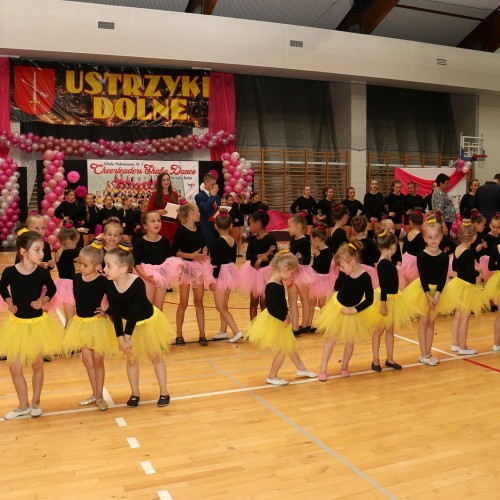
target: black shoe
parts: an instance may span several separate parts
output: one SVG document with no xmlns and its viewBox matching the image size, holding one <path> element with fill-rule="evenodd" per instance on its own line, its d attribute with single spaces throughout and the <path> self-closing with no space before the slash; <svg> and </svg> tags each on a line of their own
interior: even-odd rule
<svg viewBox="0 0 500 500">
<path fill-rule="evenodd" d="M 5 356 L 0 356 L 0 361 L 6 361 L 7 359 L 7 357 Z"/>
<path fill-rule="evenodd" d="M 160 396 L 157 403 L 158 408 L 159 407 L 164 407 L 168 405 L 170 401 L 170 396 L 168 395 L 165 396 L 161 395 Z"/>
<path fill-rule="evenodd" d="M 198 341 L 201 346 L 208 346 L 208 342 L 206 338 L 207 337 L 200 337 Z"/>
<path fill-rule="evenodd" d="M 296 330 L 292 330 L 293 335 L 296 337 L 300 336 L 302 332 L 301 329 L 302 328 L 300 328 Z"/>
<path fill-rule="evenodd" d="M 176 345 L 182 346 L 186 345 L 186 343 L 183 337 L 176 337 L 175 344 Z"/>
<path fill-rule="evenodd" d="M 140 397 L 141 396 L 137 396 L 131 395 L 129 399 L 126 404 L 126 406 L 131 408 L 133 407 L 137 407 L 139 403 Z"/>
<path fill-rule="evenodd" d="M 377 364 L 374 364 L 372 361 L 371 368 L 372 370 L 376 372 L 381 372 L 382 370 L 382 369 L 381 365 Z M 387 361 L 386 364 L 387 366 Z"/>
<path fill-rule="evenodd" d="M 52 357 L 46 356 L 43 359 L 44 362 L 51 362 L 53 361 Z"/>
<path fill-rule="evenodd" d="M 385 362 L 385 366 L 388 367 L 392 368 L 396 370 L 402 370 L 402 366 L 399 364 L 395 362 L 391 363 L 386 360 Z"/>
<path fill-rule="evenodd" d="M 312 334 L 316 333 L 317 329 L 317 328 L 310 326 L 308 328 L 308 333 L 312 333 Z"/>
<path fill-rule="evenodd" d="M 166 292 L 170 293 L 174 291 L 173 290 L 172 288 L 168 288 L 167 287 Z"/>
</svg>

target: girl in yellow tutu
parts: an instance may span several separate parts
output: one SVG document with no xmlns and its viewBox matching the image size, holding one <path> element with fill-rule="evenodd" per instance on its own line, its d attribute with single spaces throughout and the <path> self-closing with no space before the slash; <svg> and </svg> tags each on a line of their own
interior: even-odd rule
<svg viewBox="0 0 500 500">
<path fill-rule="evenodd" d="M 128 242 L 121 240 L 117 247 L 107 252 L 104 258 L 105 262 L 105 273 L 109 281 L 106 292 L 109 304 L 108 312 L 112 318 L 120 349 L 127 354 L 127 372 L 132 394 L 127 403 L 127 407 L 137 407 L 140 399 L 139 382 L 139 361 L 146 356 L 150 359 L 153 365 L 160 389 L 160 395 L 156 406 L 163 407 L 169 405 L 170 399 L 167 388 L 167 379 L 166 368 L 162 354 L 169 351 L 170 344 L 174 337 L 174 332 L 166 317 L 148 301 L 144 281 L 132 273 L 134 266 L 134 259 L 131 252 L 132 248 Z"/>
<path fill-rule="evenodd" d="M 287 250 L 282 250 L 271 260 L 271 277 L 265 288 L 266 308 L 252 321 L 245 335 L 249 342 L 263 349 L 267 349 L 276 354 L 272 362 L 271 368 L 266 383 L 274 385 L 286 385 L 290 382 L 278 377 L 278 372 L 282 365 L 286 356 L 290 356 L 297 369 L 296 373 L 297 377 L 308 377 L 313 378 L 317 375 L 306 368 L 297 352 L 297 342 L 293 334 L 290 323 L 290 317 L 287 305 L 284 282 L 290 282 L 294 273 L 298 267 L 298 259 Z"/>
<path fill-rule="evenodd" d="M 439 249 L 443 235 L 443 228 L 433 215 L 426 220 L 422 227 L 422 231 L 426 245 L 426 249 L 417 254 L 417 266 L 420 277 L 409 284 L 403 292 L 406 299 L 420 310 L 419 333 L 419 342 L 421 353 L 418 362 L 431 366 L 438 365 L 440 360 L 432 355 L 432 344 L 434 336 L 434 327 L 437 316 L 451 314 L 454 310 L 454 302 L 452 297 L 445 288 L 449 262 L 448 255 Z"/>
<path fill-rule="evenodd" d="M 412 320 L 419 317 L 419 311 L 412 303 L 407 300 L 399 289 L 399 280 L 397 268 L 390 258 L 395 254 L 398 242 L 394 234 L 379 226 L 377 233 L 377 245 L 381 255 L 377 267 L 377 271 L 380 287 L 375 290 L 374 310 L 378 312 L 372 340 L 373 358 L 371 368 L 377 372 L 383 371 L 379 360 L 380 340 L 385 330 L 385 336 L 387 356 L 384 366 L 399 370 L 403 369 L 401 365 L 394 361 L 393 355 L 394 347 L 394 330 L 411 325 Z"/>
<path fill-rule="evenodd" d="M 38 233 L 23 228 L 18 231 L 16 244 L 18 263 L 5 269 L 0 280 L 0 294 L 5 301 L 11 314 L 0 330 L 0 353 L 6 355 L 15 389 L 19 400 L 18 407 L 4 416 L 7 421 L 26 414 L 35 417 L 41 416 L 40 398 L 44 375 L 43 368 L 43 356 L 56 354 L 60 351 L 62 332 L 59 324 L 41 309 L 56 294 L 56 288 L 48 270 L 40 267 L 44 256 L 44 241 Z M 33 386 L 32 405 L 29 404 L 27 385 L 22 368 L 31 365 L 33 370 L 32 382 Z M 45 286 L 46 290 L 42 298 L 42 290 Z"/>
<path fill-rule="evenodd" d="M 75 274 L 72 279 L 72 286 L 76 310 L 76 314 L 71 317 L 66 329 L 65 337 L 63 343 L 63 349 L 66 355 L 76 351 L 81 351 L 82 360 L 87 372 L 92 389 L 92 395 L 79 402 L 80 407 L 95 403 L 99 410 L 104 411 L 109 407 L 103 397 L 104 378 L 105 376 L 104 357 L 112 357 L 119 353 L 118 343 L 111 323 L 101 308 L 101 303 L 106 292 L 108 281 L 105 277 L 98 273 L 103 261 L 102 243 L 95 241 L 90 245 L 85 247 L 79 252 L 80 273 Z"/>
<path fill-rule="evenodd" d="M 500 243 L 491 247 L 488 265 L 489 271 L 493 272 L 485 287 L 485 295 L 489 300 L 498 306 L 497 314 L 494 325 L 494 340 L 493 351 L 500 352 Z"/>
<path fill-rule="evenodd" d="M 353 353 L 354 341 L 367 339 L 371 338 L 371 328 L 370 307 L 373 303 L 374 293 L 370 276 L 361 266 L 361 257 L 362 243 L 353 237 L 349 242 L 341 246 L 335 255 L 335 261 L 341 270 L 335 284 L 335 293 L 321 310 L 317 326 L 317 330 L 325 335 L 326 341 L 323 352 L 321 367 L 318 380 L 323 382 L 327 381 L 327 366 L 336 342 L 341 341 L 345 343 L 341 372 L 341 377 L 350 377 L 348 365 Z"/>
<path fill-rule="evenodd" d="M 480 273 L 475 268 L 475 256 L 471 246 L 476 238 L 476 229 L 469 219 L 463 219 L 458 231 L 458 238 L 460 243 L 454 251 L 452 267 L 457 274 L 447 285 L 448 292 L 453 296 L 456 304 L 455 314 L 452 324 L 452 341 L 451 350 L 461 355 L 472 355 L 478 352 L 467 346 L 467 338 L 469 318 L 472 312 L 476 317 L 489 307 L 483 288 L 475 283 Z"/>
</svg>

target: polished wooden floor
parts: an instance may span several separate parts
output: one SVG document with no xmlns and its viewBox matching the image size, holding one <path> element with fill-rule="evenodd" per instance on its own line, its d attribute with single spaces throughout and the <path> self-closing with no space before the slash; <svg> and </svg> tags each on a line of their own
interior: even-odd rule
<svg viewBox="0 0 500 500">
<path fill-rule="evenodd" d="M 433 368 L 418 364 L 417 328 L 400 332 L 396 342 L 396 360 L 405 365 L 403 371 L 370 372 L 371 350 L 369 343 L 356 345 L 349 379 L 339 379 L 341 347 L 334 350 L 329 369 L 331 377 L 325 384 L 314 380 L 297 380 L 292 363 L 287 359 L 280 375 L 292 382 L 288 387 L 272 387 L 265 384 L 271 356 L 245 343 L 212 342 L 205 348 L 194 342 L 182 347 L 174 346 L 166 357 L 172 401 L 167 408 L 156 408 L 158 389 L 151 365 L 141 367 L 141 404 L 135 410 L 123 406 L 130 393 L 123 362 L 107 363 L 106 387 L 109 411 L 78 407 L 78 401 L 90 393 L 85 370 L 80 359 L 57 359 L 45 365 L 45 383 L 42 395 L 43 417 L 0 422 L 1 462 L 0 469 L 0 499 L 97 499 L 120 498 L 147 499 L 269 499 L 474 498 L 489 499 L 500 498 L 500 353 L 491 353 L 494 313 L 470 321 L 469 344 L 481 353 L 466 360 L 450 353 L 450 319 L 438 320 L 434 345 L 441 364 Z M 299 337 L 300 353 L 309 369 L 319 369 L 323 343 L 319 334 Z M 7 366 L 0 361 L 0 415 L 16 407 L 17 401 Z M 242 326 L 248 322 L 248 300 L 237 294 L 231 300 L 233 312 Z M 207 337 L 217 333 L 219 324 L 211 295 L 206 294 Z M 194 341 L 197 336 L 193 306 L 188 307 L 186 338 Z M 164 313 L 174 322 L 177 292 L 167 295 Z M 0 253 L 0 268 L 13 261 L 13 254 Z"/>
</svg>

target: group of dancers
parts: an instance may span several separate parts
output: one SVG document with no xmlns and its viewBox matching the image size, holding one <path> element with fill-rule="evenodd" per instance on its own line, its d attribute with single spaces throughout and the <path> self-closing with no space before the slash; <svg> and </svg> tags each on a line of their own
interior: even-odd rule
<svg viewBox="0 0 500 500">
<path fill-rule="evenodd" d="M 131 393 L 127 406 L 136 407 L 140 401 L 139 366 L 143 359 L 151 361 L 159 384 L 158 407 L 168 406 L 170 399 L 164 357 L 171 344 L 184 347 L 183 325 L 190 292 L 192 292 L 201 346 L 207 347 L 204 312 L 204 293 L 211 290 L 221 321 L 220 331 L 212 339 L 236 342 L 243 339 L 275 354 L 266 382 L 281 386 L 289 383 L 278 375 L 287 354 L 294 361 L 297 377 L 316 377 L 323 382 L 328 379 L 327 365 L 336 342 L 345 343 L 340 375 L 347 378 L 355 342 L 371 339 L 373 349 L 372 370 L 382 371 L 379 355 L 381 338 L 385 332 L 386 354 L 385 366 L 399 371 L 403 368 L 394 358 L 394 333 L 419 318 L 420 363 L 433 366 L 440 362 L 431 352 L 436 316 L 453 314 L 451 350 L 467 356 L 477 352 L 466 344 L 470 314 L 478 315 L 500 301 L 500 214 L 490 220 L 488 274 L 482 272 L 483 283 L 477 283 L 481 271 L 476 269 L 475 244 L 480 226 L 469 219 L 462 220 L 458 233 L 459 243 L 449 255 L 443 250 L 443 225 L 437 213 L 412 210 L 402 256 L 393 221 L 381 220 L 374 229 L 374 239 L 368 233 L 368 220 L 359 214 L 349 220 L 357 236 L 348 238 L 343 228 L 350 216 L 345 205 L 335 205 L 331 211 L 335 223 L 329 232 L 317 227 L 307 236 L 307 214 L 297 213 L 288 220 L 289 245 L 279 247 L 274 237 L 266 230 L 269 220 L 267 206 L 260 204 L 248 219 L 251 233 L 246 252 L 246 261 L 239 269 L 236 265 L 237 244 L 232 235 L 232 218 L 228 211 L 220 210 L 213 220 L 218 233 L 209 253 L 200 226 L 200 210 L 195 203 L 183 203 L 179 209 L 178 225 L 172 242 L 160 234 L 162 222 L 158 210 L 144 211 L 141 221 L 143 235 L 132 244 L 124 238 L 121 220 L 109 217 L 99 238 L 79 249 L 79 232 L 74 228 L 62 228 L 58 235 L 60 246 L 53 258 L 43 239 L 46 221 L 41 215 L 31 215 L 17 234 L 17 264 L 4 269 L 0 282 L 0 294 L 11 314 L 0 329 L 0 353 L 6 357 L 19 401 L 18 407 L 3 417 L 8 420 L 24 415 L 41 416 L 40 402 L 44 356 L 81 352 L 93 393 L 78 404 L 97 406 L 100 411 L 108 408 L 103 396 L 104 360 L 124 356 Z M 317 332 L 324 334 L 325 342 L 319 374 L 305 367 L 297 351 L 297 336 Z M 250 296 L 250 326 L 243 328 L 229 310 L 230 293 L 237 289 Z M 174 329 L 162 311 L 166 290 L 176 285 L 180 291 Z M 33 367 L 33 396 L 30 404 L 23 367 Z M 63 310 L 66 322 L 64 331 L 47 311 L 59 308 Z M 500 312 L 495 319 L 493 351 L 500 351 Z M 54 284 L 49 271 L 54 264 L 60 274 Z M 79 261 L 79 272 L 75 273 L 75 261 Z M 321 310 L 314 322 L 316 306 Z"/>
</svg>

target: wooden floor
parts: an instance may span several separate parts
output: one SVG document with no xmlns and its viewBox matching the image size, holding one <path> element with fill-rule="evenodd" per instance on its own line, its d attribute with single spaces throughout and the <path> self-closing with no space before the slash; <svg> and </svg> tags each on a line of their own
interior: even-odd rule
<svg viewBox="0 0 500 500">
<path fill-rule="evenodd" d="M 288 387 L 272 387 L 265 384 L 271 356 L 245 343 L 212 342 L 205 348 L 194 342 L 182 347 L 174 346 L 166 357 L 172 401 L 167 408 L 156 408 L 158 390 L 151 365 L 141 367 L 141 404 L 135 410 L 123 406 L 130 393 L 123 362 L 108 362 L 105 386 L 110 409 L 101 413 L 95 408 L 79 408 L 77 402 L 89 394 L 89 385 L 81 359 L 57 359 L 45 365 L 45 382 L 42 398 L 43 417 L 0 422 L 1 462 L 0 469 L 0 499 L 97 499 L 120 498 L 147 499 L 271 499 L 474 498 L 489 499 L 500 498 L 500 353 L 491 353 L 494 313 L 470 321 L 470 345 L 481 353 L 466 360 L 450 353 L 450 319 L 438 320 L 434 345 L 441 364 L 435 368 L 418 364 L 417 328 L 400 332 L 396 342 L 396 360 L 405 365 L 403 371 L 370 372 L 370 343 L 356 345 L 349 379 L 339 379 L 341 348 L 335 349 L 329 367 L 330 378 L 325 384 L 314 380 L 297 380 L 292 362 L 286 361 L 280 376 L 292 381 Z M 304 335 L 299 338 L 300 353 L 309 369 L 318 370 L 323 346 L 320 335 Z M 0 361 L 0 415 L 16 407 L 17 401 L 7 366 Z M 218 321 L 211 294 L 206 294 L 207 337 L 218 332 Z M 236 294 L 231 303 L 241 326 L 248 322 L 248 300 Z M 174 322 L 178 293 L 168 293 L 164 313 Z M 186 339 L 196 340 L 193 306 L 188 307 Z M 11 264 L 13 254 L 1 253 L 0 262 Z"/>
</svg>

